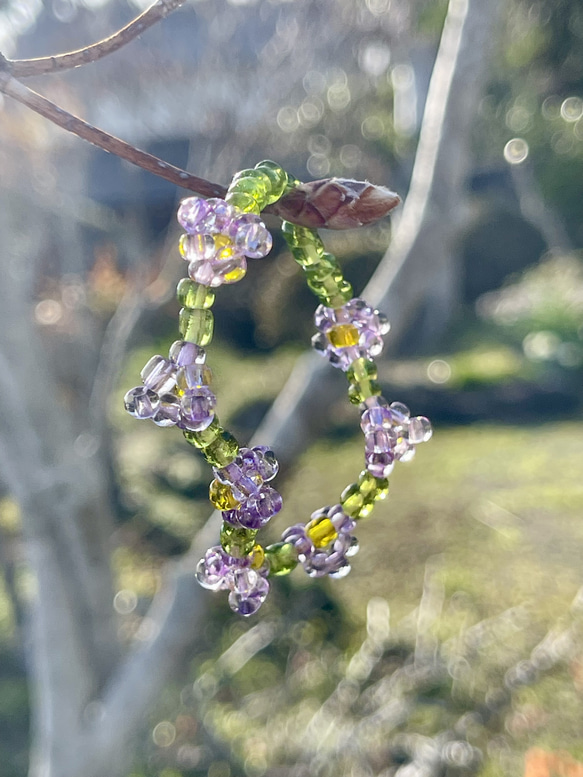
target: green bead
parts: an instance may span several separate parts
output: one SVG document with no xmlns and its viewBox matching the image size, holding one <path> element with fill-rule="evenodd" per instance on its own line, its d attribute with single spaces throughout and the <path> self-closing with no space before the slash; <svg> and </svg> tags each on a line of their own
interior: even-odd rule
<svg viewBox="0 0 583 777">
<path fill-rule="evenodd" d="M 377 396 L 381 394 L 382 390 L 380 384 L 375 380 L 364 380 L 350 385 L 348 391 L 348 397 L 350 402 L 357 405 L 362 403 L 368 398 L 372 396 Z"/>
<path fill-rule="evenodd" d="M 260 171 L 270 179 L 270 187 L 268 197 L 268 204 L 275 202 L 284 194 L 288 186 L 288 175 L 278 164 L 270 160 L 264 160 L 256 165 L 256 169 Z"/>
<path fill-rule="evenodd" d="M 341 273 L 341 269 L 337 262 L 332 254 L 324 254 L 319 263 L 313 265 L 309 267 L 304 267 L 307 281 L 320 282 L 329 276 L 334 273 Z M 327 259 L 323 261 L 325 257 L 330 257 L 332 260 Z M 299 249 L 292 249 L 292 253 L 295 250 L 301 250 Z"/>
<path fill-rule="evenodd" d="M 317 244 L 321 244 L 320 238 L 315 230 L 293 224 L 287 221 L 283 221 L 282 226 L 282 232 L 286 241 L 290 248 L 307 246 Z M 323 251 L 323 243 L 322 245 L 322 253 Z"/>
<path fill-rule="evenodd" d="M 240 188 L 241 181 L 252 181 L 257 191 L 261 192 L 262 196 L 267 196 L 271 191 L 272 186 L 270 178 L 265 171 L 256 168 L 254 169 L 246 169 L 237 173 L 229 187 L 229 191 L 247 191 L 247 188 Z M 246 187 L 251 184 L 245 183 L 242 185 Z"/>
<path fill-rule="evenodd" d="M 224 432 L 216 415 L 210 425 L 201 431 L 184 430 L 183 434 L 188 443 L 200 449 L 203 449 L 212 444 L 220 434 Z"/>
<path fill-rule="evenodd" d="M 184 341 L 192 342 L 200 346 L 204 346 L 211 342 L 213 334 L 214 324 L 214 318 L 212 312 L 207 309 L 194 309 L 183 307 L 179 314 L 179 331 Z"/>
<path fill-rule="evenodd" d="M 282 576 L 290 573 L 298 565 L 298 554 L 293 544 L 281 542 L 268 546 L 265 550 L 265 557 L 269 563 L 269 576 Z"/>
<path fill-rule="evenodd" d="M 256 177 L 242 177 L 236 179 L 231 185 L 229 189 L 229 193 L 242 193 L 251 196 L 257 203 L 260 209 L 267 205 L 268 184 Z"/>
<path fill-rule="evenodd" d="M 227 193 L 225 200 L 234 207 L 244 212 L 254 213 L 259 216 L 261 210 L 255 198 L 249 194 L 244 192 L 235 192 L 237 191 Z"/>
<path fill-rule="evenodd" d="M 207 309 L 213 306 L 215 298 L 215 292 L 209 287 L 197 283 L 188 278 L 183 278 L 179 283 L 177 287 L 177 298 L 180 304 L 186 308 L 195 309 Z"/>
<path fill-rule="evenodd" d="M 371 496 L 376 501 L 385 499 L 389 492 L 389 481 L 385 478 L 377 478 L 367 470 L 363 470 L 360 474 L 358 480 L 358 486 L 360 493 L 366 497 Z"/>
<path fill-rule="evenodd" d="M 322 264 L 322 257 L 324 253 L 324 244 L 319 240 L 311 244 L 307 244 L 302 246 L 292 247 L 290 249 L 294 259 L 302 268 L 306 270 L 318 267 Z"/>
<path fill-rule="evenodd" d="M 336 300 L 339 292 L 340 285 L 344 279 L 342 272 L 338 269 L 333 271 L 321 280 L 315 280 L 311 278 L 307 277 L 307 284 L 314 294 L 320 298 L 332 301 Z"/>
<path fill-rule="evenodd" d="M 357 385 L 360 381 L 376 380 L 378 373 L 377 366 L 374 361 L 365 357 L 361 357 L 352 362 L 346 373 L 347 378 L 349 382 Z"/>
<path fill-rule="evenodd" d="M 223 467 L 232 462 L 236 457 L 239 451 L 239 442 L 227 431 L 221 431 L 214 441 L 202 449 L 203 454 L 205 458 L 212 466 Z"/>
<path fill-rule="evenodd" d="M 234 558 L 243 558 L 253 551 L 257 530 L 252 530 L 241 527 L 235 527 L 224 522 L 220 534 L 220 542 L 225 552 Z"/>
<path fill-rule="evenodd" d="M 340 500 L 343 510 L 349 515 L 355 519 L 359 519 L 367 517 L 373 510 L 375 501 L 374 497 L 364 495 L 360 492 L 358 484 L 354 483 L 349 486 L 342 492 Z"/>
</svg>

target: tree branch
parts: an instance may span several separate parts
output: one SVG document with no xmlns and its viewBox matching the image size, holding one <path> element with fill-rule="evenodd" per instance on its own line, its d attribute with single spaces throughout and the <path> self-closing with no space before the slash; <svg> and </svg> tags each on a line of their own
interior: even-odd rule
<svg viewBox="0 0 583 777">
<path fill-rule="evenodd" d="M 186 0 L 157 0 L 156 2 L 127 25 L 109 37 L 84 48 L 58 55 L 24 60 L 8 60 L 0 55 L 0 68 L 17 78 L 49 74 L 81 66 L 98 60 L 118 50 L 133 40 L 146 30 L 183 5 Z"/>
<path fill-rule="evenodd" d="M 55 124 L 98 147 L 173 183 L 178 186 L 208 197 L 225 197 L 226 188 L 197 177 L 121 140 L 69 113 L 41 95 L 28 88 L 7 73 L 0 73 L 0 91 L 16 100 Z"/>
</svg>

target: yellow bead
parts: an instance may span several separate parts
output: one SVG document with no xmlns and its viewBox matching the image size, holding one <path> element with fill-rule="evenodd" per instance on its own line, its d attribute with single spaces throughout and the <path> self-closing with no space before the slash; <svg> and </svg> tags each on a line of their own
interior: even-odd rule
<svg viewBox="0 0 583 777">
<path fill-rule="evenodd" d="M 333 347 L 340 348 L 358 345 L 360 337 L 359 332 L 356 326 L 352 324 L 338 324 L 330 329 L 327 333 L 327 337 Z"/>
<path fill-rule="evenodd" d="M 263 548 L 260 544 L 255 544 L 252 551 L 251 566 L 252 569 L 259 569 L 263 565 L 265 558 L 265 552 Z"/>
<path fill-rule="evenodd" d="M 239 507 L 240 503 L 234 496 L 231 487 L 227 484 L 222 483 L 215 479 L 211 483 L 209 489 L 209 499 L 214 507 L 222 511 L 235 509 Z"/>
<path fill-rule="evenodd" d="M 306 527 L 306 534 L 316 547 L 320 548 L 324 547 L 337 538 L 338 534 L 331 520 L 324 516 L 320 516 L 309 522 Z"/>
<path fill-rule="evenodd" d="M 238 281 L 244 277 L 246 273 L 245 269 L 239 266 L 235 266 L 233 269 L 223 275 L 224 278 L 227 283 L 233 283 Z"/>
</svg>

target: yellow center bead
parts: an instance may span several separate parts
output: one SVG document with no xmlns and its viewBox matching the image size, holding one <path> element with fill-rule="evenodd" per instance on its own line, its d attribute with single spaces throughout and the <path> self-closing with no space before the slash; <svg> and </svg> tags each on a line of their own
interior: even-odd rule
<svg viewBox="0 0 583 777">
<path fill-rule="evenodd" d="M 220 234 L 216 234 L 213 239 L 217 253 L 216 255 L 219 260 L 227 260 L 233 257 L 234 251 L 234 247 L 231 239 L 228 235 Z"/>
<path fill-rule="evenodd" d="M 328 339 L 333 347 L 340 348 L 358 345 L 360 337 L 357 327 L 352 324 L 340 324 L 331 328 L 327 334 Z"/>
<path fill-rule="evenodd" d="M 323 548 L 339 536 L 330 519 L 324 516 L 311 520 L 306 527 L 306 533 L 309 538 L 317 548 Z"/>
<path fill-rule="evenodd" d="M 224 274 L 224 279 L 229 283 L 238 281 L 245 276 L 246 272 L 242 267 L 235 267 L 228 272 Z"/>
<path fill-rule="evenodd" d="M 251 569 L 259 569 L 263 565 L 265 557 L 265 552 L 263 548 L 260 544 L 255 544 L 251 553 Z"/>
<path fill-rule="evenodd" d="M 240 504 L 234 496 L 230 486 L 215 479 L 211 482 L 209 489 L 209 499 L 214 507 L 222 511 L 230 510 L 238 508 Z"/>
</svg>

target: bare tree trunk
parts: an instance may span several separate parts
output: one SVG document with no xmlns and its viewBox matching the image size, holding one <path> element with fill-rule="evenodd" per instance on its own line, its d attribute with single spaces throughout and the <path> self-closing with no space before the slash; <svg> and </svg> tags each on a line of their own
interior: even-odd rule
<svg viewBox="0 0 583 777">
<path fill-rule="evenodd" d="M 462 218 L 463 189 L 471 161 L 469 144 L 471 131 L 487 72 L 487 60 L 496 39 L 495 30 L 499 0 L 451 0 L 430 84 L 409 192 L 387 253 L 366 288 L 364 297 L 387 313 L 392 324 L 391 343 L 398 343 L 413 321 L 424 314 L 421 323 L 429 334 L 438 335 L 448 323 L 459 302 L 460 269 L 455 244 Z"/>
</svg>

